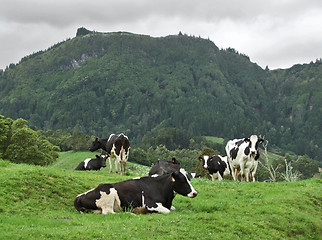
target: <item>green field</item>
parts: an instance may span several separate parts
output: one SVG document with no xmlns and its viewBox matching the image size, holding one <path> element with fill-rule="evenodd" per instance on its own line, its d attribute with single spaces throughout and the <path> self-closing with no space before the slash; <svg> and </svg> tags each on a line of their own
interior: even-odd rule
<svg viewBox="0 0 322 240">
<path fill-rule="evenodd" d="M 322 233 L 322 187 L 322 181 L 317 179 L 288 183 L 284 182 L 274 183 L 255 182 L 251 183 L 227 181 L 213 182 L 207 179 L 193 179 L 192 184 L 199 193 L 197 197 L 192 199 L 177 195 L 173 202 L 177 210 L 165 215 L 158 214 L 136 215 L 126 212 L 107 215 L 85 214 L 80 214 L 74 209 L 73 202 L 77 195 L 95 187 L 100 183 L 115 182 L 139 176 L 149 169 L 131 163 L 129 167 L 130 171 L 129 175 L 109 174 L 108 170 L 86 172 L 73 170 L 77 165 L 88 153 L 76 153 L 69 152 L 62 153 L 59 160 L 51 166 L 43 167 L 20 164 L 13 164 L 6 161 L 0 161 L 0 239 L 321 239 Z M 93 153 L 89 153 L 91 158 Z"/>
<path fill-rule="evenodd" d="M 206 139 L 210 141 L 213 141 L 214 143 L 223 144 L 224 140 L 223 138 L 211 136 L 205 136 Z"/>
</svg>

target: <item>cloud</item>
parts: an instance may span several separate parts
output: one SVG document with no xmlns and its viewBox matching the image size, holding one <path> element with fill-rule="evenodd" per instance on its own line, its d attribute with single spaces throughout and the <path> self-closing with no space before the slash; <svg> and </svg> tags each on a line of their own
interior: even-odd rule
<svg viewBox="0 0 322 240">
<path fill-rule="evenodd" d="M 80 0 L 70 0 L 66 1 L 58 0 L 11 0 L 1 5 L 0 12 L 0 68 L 3 68 L 13 62 L 18 62 L 23 57 L 37 51 L 46 49 L 56 43 L 75 36 L 77 28 L 83 26 L 89 29 L 103 32 L 122 31 L 151 35 L 156 37 L 177 34 L 181 32 L 210 39 L 219 47 L 231 47 L 249 56 L 252 60 L 264 68 L 267 64 L 271 68 L 285 68 L 297 63 L 308 62 L 322 56 L 321 46 L 322 38 L 322 32 L 319 25 L 322 21 L 322 0 L 276 0 L 268 1 L 246 0 L 229 0 L 225 1 L 217 0 L 165 0 L 161 1 L 141 0 L 94 0 L 90 1 Z"/>
</svg>

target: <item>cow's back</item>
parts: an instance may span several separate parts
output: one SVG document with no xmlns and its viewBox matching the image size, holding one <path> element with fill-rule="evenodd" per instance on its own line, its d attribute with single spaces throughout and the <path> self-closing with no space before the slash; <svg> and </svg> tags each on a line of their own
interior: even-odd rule
<svg viewBox="0 0 322 240">
<path fill-rule="evenodd" d="M 153 166 L 149 172 L 149 176 L 155 175 L 159 175 L 159 176 L 170 173 L 178 171 L 180 169 L 180 165 L 179 164 L 175 164 L 164 160 L 158 160 L 158 162 Z"/>
</svg>

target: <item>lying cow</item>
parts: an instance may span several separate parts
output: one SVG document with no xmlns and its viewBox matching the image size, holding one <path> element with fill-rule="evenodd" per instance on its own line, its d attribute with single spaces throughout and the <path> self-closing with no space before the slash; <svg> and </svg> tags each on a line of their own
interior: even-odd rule
<svg viewBox="0 0 322 240">
<path fill-rule="evenodd" d="M 160 176 L 168 173 L 172 173 L 179 170 L 180 168 L 180 163 L 174 158 L 173 157 L 171 161 L 162 160 L 158 160 L 158 162 L 153 166 L 149 172 L 149 176 L 156 175 Z"/>
<path fill-rule="evenodd" d="M 99 155 L 101 156 L 96 155 L 96 158 L 90 158 L 86 159 L 79 164 L 75 169 L 76 170 L 100 170 L 103 166 L 103 168 L 106 167 L 106 156 L 104 155 Z"/>
<path fill-rule="evenodd" d="M 125 174 L 126 170 L 126 165 L 129 153 L 130 147 L 130 143 L 128 137 L 122 133 L 120 134 L 111 134 L 108 139 L 100 139 L 96 138 L 92 143 L 91 148 L 90 146 L 90 151 L 95 151 L 99 149 L 102 149 L 106 151 L 109 158 L 110 170 L 111 174 L 112 172 L 112 161 L 115 160 L 115 171 L 117 174 L 119 165 L 121 174 Z"/>
<path fill-rule="evenodd" d="M 258 164 L 258 160 L 260 156 L 258 149 L 259 144 L 261 144 L 265 141 L 263 139 L 259 139 L 256 135 L 252 135 L 250 138 L 238 139 L 231 140 L 227 142 L 227 144 L 225 148 L 233 177 L 235 181 L 237 180 L 238 170 L 242 180 L 246 180 L 248 183 L 249 179 L 250 173 L 252 174 L 253 181 L 255 181 L 255 177 Z"/>
<path fill-rule="evenodd" d="M 203 163 L 203 168 L 207 170 L 208 170 L 210 177 L 211 175 L 212 181 L 217 180 L 217 179 L 221 181 L 224 177 L 225 178 L 231 177 L 231 172 L 227 158 L 228 157 L 223 157 L 220 155 L 215 155 L 210 157 L 207 155 L 202 156 L 204 157 L 199 157 L 199 161 L 200 159 Z"/>
<path fill-rule="evenodd" d="M 75 208 L 81 213 L 88 212 L 92 212 L 104 214 L 118 212 L 124 209 L 128 209 L 133 208 L 133 213 L 169 213 L 171 208 L 172 202 L 176 193 L 192 198 L 196 197 L 197 193 L 191 184 L 186 172 L 182 167 L 180 170 L 173 173 L 155 177 L 150 177 L 150 176 L 128 180 L 116 183 L 108 184 L 100 184 L 96 188 L 77 196 L 74 202 Z"/>
</svg>

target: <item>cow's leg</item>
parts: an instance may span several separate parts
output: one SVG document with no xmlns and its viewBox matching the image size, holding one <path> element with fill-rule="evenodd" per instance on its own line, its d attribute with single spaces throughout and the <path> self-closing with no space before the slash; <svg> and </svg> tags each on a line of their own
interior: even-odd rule
<svg viewBox="0 0 322 240">
<path fill-rule="evenodd" d="M 112 166 L 112 162 L 113 160 L 111 156 L 109 158 L 110 172 L 111 174 L 113 171 Z"/>
<path fill-rule="evenodd" d="M 254 183 L 255 181 L 255 177 L 256 173 L 254 172 L 252 172 L 252 179 Z"/>
<path fill-rule="evenodd" d="M 117 162 L 119 163 L 118 164 L 120 168 L 120 174 L 123 175 L 123 165 L 121 160 Z"/>
<path fill-rule="evenodd" d="M 122 175 L 122 168 L 120 155 L 116 155 L 115 167 L 120 170 L 120 174 Z M 118 173 L 118 170 L 115 172 Z"/>
<path fill-rule="evenodd" d="M 248 176 L 247 178 L 245 170 L 245 165 L 243 161 L 240 161 L 240 170 L 241 180 L 245 180 L 245 177 L 247 180 Z"/>
<path fill-rule="evenodd" d="M 218 180 L 221 181 L 223 180 L 223 172 L 218 172 Z"/>
<path fill-rule="evenodd" d="M 215 174 L 210 174 L 212 181 L 214 181 L 215 180 L 214 175 Z"/>
<path fill-rule="evenodd" d="M 238 168 L 234 169 L 233 174 L 234 180 L 237 181 L 238 169 L 236 169 Z"/>
<path fill-rule="evenodd" d="M 126 173 L 126 166 L 127 162 L 126 159 L 122 161 L 123 163 L 123 172 L 125 176 Z"/>
<path fill-rule="evenodd" d="M 126 166 L 127 156 L 125 153 L 125 151 L 123 147 L 124 146 L 122 146 L 119 157 L 120 165 L 121 169 L 120 172 L 121 170 L 121 175 L 125 175 L 126 170 Z"/>
<path fill-rule="evenodd" d="M 245 177 L 247 182 L 249 182 L 249 180 L 250 174 L 249 169 L 244 169 L 244 175 Z"/>
<path fill-rule="evenodd" d="M 230 167 L 232 176 L 235 182 L 236 180 L 237 182 L 237 173 L 236 175 L 237 168 L 234 168 L 232 163 L 230 161 Z"/>
<path fill-rule="evenodd" d="M 147 210 L 154 212 L 161 213 L 170 213 L 170 210 L 162 205 L 162 203 L 156 203 L 157 206 L 155 207 L 150 207 L 146 205 L 147 206 L 145 206 Z"/>
<path fill-rule="evenodd" d="M 117 158 L 113 160 L 116 162 L 114 162 L 115 164 L 115 172 L 118 173 L 119 169 L 119 163 Z"/>
</svg>

